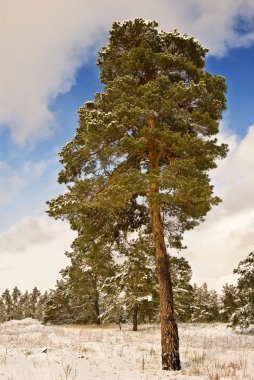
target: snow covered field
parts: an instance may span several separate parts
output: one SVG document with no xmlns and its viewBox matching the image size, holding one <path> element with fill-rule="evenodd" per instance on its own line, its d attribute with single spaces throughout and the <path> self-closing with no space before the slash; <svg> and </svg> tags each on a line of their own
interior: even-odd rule
<svg viewBox="0 0 254 380">
<path fill-rule="evenodd" d="M 241 380 L 254 380 L 254 334 L 237 334 L 223 325 L 192 325 L 182 324 L 179 328 L 181 351 L 182 370 L 178 372 L 161 371 L 160 354 L 160 332 L 158 326 L 141 326 L 139 332 L 131 332 L 131 326 L 123 326 L 121 332 L 117 326 L 103 327 L 80 326 L 76 327 L 44 326 L 37 321 L 30 319 L 6 322 L 0 325 L 0 379 L 15 380 L 91 380 L 99 379 L 110 380 L 120 380 L 199 379 L 222 380 L 230 379 Z"/>
</svg>

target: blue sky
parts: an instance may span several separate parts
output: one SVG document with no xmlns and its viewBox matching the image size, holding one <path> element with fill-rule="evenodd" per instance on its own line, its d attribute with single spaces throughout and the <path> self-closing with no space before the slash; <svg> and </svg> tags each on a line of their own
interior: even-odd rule
<svg viewBox="0 0 254 380">
<path fill-rule="evenodd" d="M 226 56 L 221 58 L 218 58 L 214 56 L 208 56 L 206 63 L 206 67 L 207 71 L 224 76 L 228 85 L 227 100 L 227 110 L 225 113 L 224 118 L 228 121 L 230 129 L 240 137 L 243 137 L 246 133 L 249 126 L 254 123 L 254 102 L 253 98 L 254 78 L 252 71 L 254 59 L 254 50 L 253 46 L 248 48 L 238 48 L 229 50 Z"/>
<path fill-rule="evenodd" d="M 220 0 L 220 9 L 209 0 L 194 0 L 178 2 L 173 0 L 155 2 L 148 0 L 116 2 L 112 0 L 105 2 L 97 0 L 92 4 L 79 0 L 71 2 L 64 0 L 46 1 L 39 11 L 32 0 L 23 0 L 22 5 L 18 2 L 0 4 L 3 21 L 3 33 L 1 33 L 0 82 L 0 205 L 0 291 L 17 285 L 22 289 L 30 289 L 36 285 L 43 290 L 53 286 L 60 270 L 67 262 L 64 255 L 75 235 L 65 223 L 53 221 L 45 215 L 45 202 L 62 192 L 64 188 L 58 185 L 56 179 L 60 167 L 57 154 L 65 143 L 71 140 L 77 126 L 77 110 L 86 101 L 93 98 L 94 93 L 102 89 L 96 64 L 97 52 L 106 41 L 107 33 L 113 21 L 139 17 L 158 20 L 160 28 L 166 30 L 178 28 L 180 32 L 195 36 L 202 44 L 210 49 L 205 68 L 210 72 L 225 76 L 228 85 L 227 106 L 221 125 L 220 139 L 230 145 L 230 154 L 211 175 L 215 186 L 215 192 L 223 198 L 224 202 L 207 216 L 207 221 L 193 231 L 186 234 L 185 241 L 189 248 L 181 254 L 189 260 L 194 272 L 193 279 L 199 283 L 206 281 L 210 287 L 219 289 L 224 282 L 233 280 L 232 269 L 252 250 L 254 221 L 254 203 L 253 199 L 254 181 L 252 174 L 254 167 L 254 114 L 253 99 L 254 77 L 253 71 L 254 51 L 254 3 L 247 0 L 236 0 L 229 9 L 227 0 Z"/>
</svg>

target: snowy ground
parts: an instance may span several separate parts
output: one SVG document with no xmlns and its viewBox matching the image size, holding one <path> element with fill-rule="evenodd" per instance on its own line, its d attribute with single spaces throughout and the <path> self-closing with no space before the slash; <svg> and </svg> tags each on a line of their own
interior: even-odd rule
<svg viewBox="0 0 254 380">
<path fill-rule="evenodd" d="M 83 326 L 74 327 L 44 326 L 37 321 L 30 319 L 19 321 L 11 321 L 0 325 L 0 379 L 13 380 L 121 380 L 155 380 L 168 379 L 172 380 L 197 379 L 224 380 L 228 379 L 243 380 L 254 380 L 254 334 L 237 334 L 223 325 L 180 325 L 179 329 L 181 349 L 182 370 L 177 372 L 162 371 L 160 360 L 160 332 L 158 326 L 142 326 L 138 332 L 132 332 L 130 326 L 123 326 L 122 332 L 115 326 L 98 328 Z"/>
</svg>

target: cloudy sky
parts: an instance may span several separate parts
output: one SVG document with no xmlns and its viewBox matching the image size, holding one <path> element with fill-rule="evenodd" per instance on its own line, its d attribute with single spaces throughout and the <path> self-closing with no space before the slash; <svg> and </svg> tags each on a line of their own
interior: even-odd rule
<svg viewBox="0 0 254 380">
<path fill-rule="evenodd" d="M 193 269 L 193 280 L 200 284 L 206 281 L 210 288 L 219 289 L 225 282 L 233 280 L 232 272 L 240 260 L 246 257 L 253 248 L 254 238 L 254 103 L 253 99 L 254 79 L 253 69 L 254 55 L 254 0 L 222 0 L 218 2 L 210 0 L 95 0 L 91 1 L 85 0 L 0 0 L 0 214 L 0 292 L 16 285 L 22 290 L 32 289 L 36 284 L 42 291 L 54 286 L 59 270 L 68 263 L 64 253 L 68 249 L 75 235 L 64 222 L 57 222 L 45 215 L 45 201 L 59 194 L 64 189 L 55 181 L 60 167 L 57 153 L 66 142 L 72 139 L 77 123 L 77 110 L 85 101 L 92 99 L 94 92 L 100 90 L 99 75 L 95 64 L 97 52 L 107 39 L 107 33 L 113 22 L 139 17 L 158 20 L 160 29 L 167 31 L 177 28 L 180 32 L 195 36 L 205 46 L 210 50 L 206 63 L 207 70 L 225 76 L 228 84 L 228 107 L 221 123 L 220 140 L 229 144 L 231 153 L 211 174 L 217 195 L 223 197 L 223 203 L 211 211 L 202 225 L 185 235 L 185 242 L 189 247 L 180 254 L 188 259 Z"/>
</svg>

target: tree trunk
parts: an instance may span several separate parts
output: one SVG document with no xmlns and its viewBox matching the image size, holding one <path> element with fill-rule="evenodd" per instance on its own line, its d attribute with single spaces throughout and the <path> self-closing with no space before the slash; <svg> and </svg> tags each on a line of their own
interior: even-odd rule
<svg viewBox="0 0 254 380">
<path fill-rule="evenodd" d="M 138 331 L 138 304 L 135 304 L 133 310 L 133 331 Z"/>
<path fill-rule="evenodd" d="M 161 330 L 162 361 L 162 366 L 163 370 L 180 370 L 179 344 L 178 329 L 174 314 L 173 299 L 172 285 L 168 258 L 165 244 L 163 226 L 161 218 L 159 205 L 153 202 L 150 207 L 153 237 L 155 248 L 155 256 L 159 287 L 160 295 L 160 308 Z"/>
<path fill-rule="evenodd" d="M 155 260 L 159 286 L 160 304 L 161 337 L 162 355 L 162 370 L 181 370 L 180 362 L 178 329 L 174 314 L 173 295 L 171 277 L 168 257 L 167 255 L 164 236 L 164 230 L 160 212 L 160 206 L 156 196 L 159 195 L 159 185 L 155 182 L 150 182 L 150 194 L 151 198 L 149 206 L 150 208 L 152 231 L 155 250 Z M 148 144 L 149 148 L 148 156 L 149 164 L 149 171 L 158 170 L 161 156 L 160 151 L 156 145 L 156 141 L 151 137 Z M 156 121 L 154 116 L 150 116 L 149 123 L 151 129 L 155 128 Z"/>
<path fill-rule="evenodd" d="M 100 317 L 99 304 L 98 299 L 96 299 L 95 302 L 94 306 L 95 308 L 96 321 L 97 325 L 100 325 L 101 323 Z"/>
<path fill-rule="evenodd" d="M 94 310 L 95 308 L 96 321 L 97 325 L 100 325 L 101 323 L 100 313 L 99 298 L 99 293 L 97 289 L 97 277 L 95 280 L 95 286 L 96 288 L 95 295 Z"/>
</svg>

